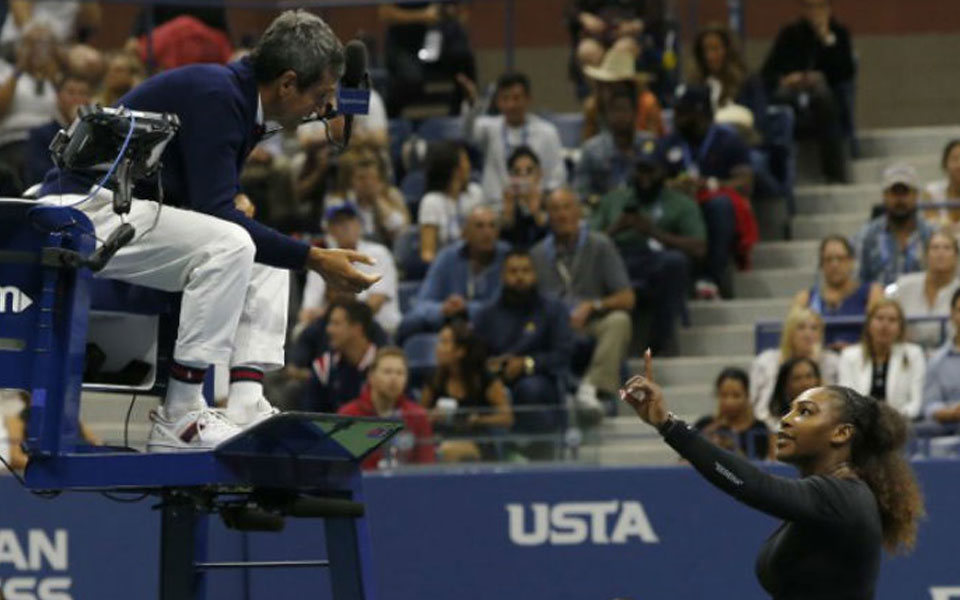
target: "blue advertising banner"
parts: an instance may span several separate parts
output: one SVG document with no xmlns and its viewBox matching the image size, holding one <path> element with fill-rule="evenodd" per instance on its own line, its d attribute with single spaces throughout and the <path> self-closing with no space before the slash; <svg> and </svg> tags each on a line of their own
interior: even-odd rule
<svg viewBox="0 0 960 600">
<path fill-rule="evenodd" d="M 373 547 L 378 600 L 596 599 L 763 598 L 753 573 L 754 558 L 765 537 L 775 529 L 776 521 L 741 505 L 707 485 L 691 468 L 681 467 L 652 468 L 573 468 L 477 469 L 369 475 L 364 481 Z M 53 600 L 156 597 L 160 518 L 151 501 L 120 505 L 94 494 L 68 494 L 53 500 L 39 499 L 22 490 L 12 478 L 0 476 L 0 592 L 5 600 Z M 932 461 L 915 463 L 927 501 L 928 516 L 922 525 L 914 554 L 884 559 L 878 599 L 960 600 L 960 568 L 956 559 L 960 536 L 957 502 L 960 497 L 960 462 Z M 209 560 L 298 560 L 324 557 L 323 524 L 307 520 L 290 520 L 281 534 L 246 534 L 225 530 L 216 518 L 210 520 Z M 214 573 L 207 578 L 209 600 L 331 598 L 328 580 L 321 570 L 288 570 Z"/>
</svg>

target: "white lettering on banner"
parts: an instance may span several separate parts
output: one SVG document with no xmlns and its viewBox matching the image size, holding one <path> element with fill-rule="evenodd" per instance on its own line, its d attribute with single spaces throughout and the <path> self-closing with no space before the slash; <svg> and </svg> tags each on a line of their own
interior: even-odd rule
<svg viewBox="0 0 960 600">
<path fill-rule="evenodd" d="M 0 565 L 6 564 L 10 564 L 18 571 L 24 571 L 28 569 L 28 564 L 24 553 L 14 531 L 8 529 L 6 530 L 0 530 Z"/>
<path fill-rule="evenodd" d="M 558 503 L 552 506 L 546 503 L 533 503 L 528 506 L 532 515 L 532 527 L 528 529 L 525 517 L 527 511 L 524 504 L 507 504 L 509 538 L 515 544 L 521 546 L 536 546 L 548 543 L 552 545 L 578 545 L 588 541 L 594 545 L 626 544 L 632 536 L 646 543 L 658 543 L 659 539 L 652 527 L 641 503 L 634 501 L 612 501 Z M 609 517 L 615 517 L 612 533 L 608 534 Z"/>
<path fill-rule="evenodd" d="M 935 587 L 931 587 L 930 590 L 931 600 L 960 600 L 960 586 L 952 586 L 950 587 L 939 586 Z"/>
<path fill-rule="evenodd" d="M 0 289 L 0 313 L 12 312 L 17 313 L 23 312 L 33 304 L 33 300 L 18 288 L 13 286 L 2 286 Z"/>
<path fill-rule="evenodd" d="M 29 529 L 24 536 L 18 537 L 17 532 L 11 529 L 0 529 L 0 569 L 5 565 L 12 566 L 14 570 L 31 572 L 54 571 L 67 571 L 69 567 L 69 542 L 67 529 L 55 529 L 51 535 L 43 529 Z M 70 589 L 72 585 L 72 578 L 63 576 L 51 577 L 19 576 L 0 579 L 0 596 L 6 600 L 72 600 Z M 35 576 L 43 573 L 30 573 Z"/>
</svg>

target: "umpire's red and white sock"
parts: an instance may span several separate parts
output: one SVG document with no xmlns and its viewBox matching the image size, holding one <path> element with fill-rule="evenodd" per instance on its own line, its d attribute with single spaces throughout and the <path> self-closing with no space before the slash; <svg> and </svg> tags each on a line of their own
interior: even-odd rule
<svg viewBox="0 0 960 600">
<path fill-rule="evenodd" d="M 259 412 L 258 407 L 264 397 L 263 388 L 264 371 L 256 366 L 240 365 L 230 367 L 230 377 L 228 401 L 226 411 L 227 417 L 239 424 L 246 423 L 252 418 L 252 414 Z"/>
<path fill-rule="evenodd" d="M 164 411 L 168 419 L 177 419 L 189 412 L 202 409 L 205 405 L 202 393 L 202 388 L 208 366 L 173 361 L 170 368 L 170 377 L 164 402 Z"/>
</svg>

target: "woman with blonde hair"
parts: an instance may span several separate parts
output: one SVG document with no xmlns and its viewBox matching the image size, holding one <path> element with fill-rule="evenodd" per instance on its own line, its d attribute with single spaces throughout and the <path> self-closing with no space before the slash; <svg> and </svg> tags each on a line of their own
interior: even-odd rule
<svg viewBox="0 0 960 600">
<path fill-rule="evenodd" d="M 108 56 L 106 73 L 104 77 L 100 94 L 95 98 L 96 102 L 104 106 L 114 106 L 120 98 L 142 82 L 145 77 L 145 70 L 144 66 L 135 54 L 124 51 L 118 51 Z"/>
<path fill-rule="evenodd" d="M 860 344 L 849 346 L 841 354 L 839 366 L 839 384 L 854 389 L 859 393 L 886 402 L 910 420 L 920 416 L 923 400 L 923 387 L 925 372 L 925 358 L 922 348 L 916 344 L 905 342 L 906 320 L 903 310 L 896 300 L 886 298 L 876 303 L 869 311 Z"/>
<path fill-rule="evenodd" d="M 756 418 L 768 423 L 775 423 L 776 419 L 770 415 L 770 403 L 780 367 L 784 362 L 797 357 L 810 358 L 818 364 L 823 384 L 830 385 L 836 383 L 838 376 L 838 358 L 837 354 L 822 347 L 824 330 L 824 323 L 821 317 L 809 308 L 792 308 L 788 314 L 783 327 L 779 347 L 763 351 L 755 358 L 751 367 L 751 400 Z"/>
<path fill-rule="evenodd" d="M 932 234 L 925 245 L 924 262 L 926 266 L 924 271 L 903 274 L 898 277 L 895 283 L 887 287 L 887 296 L 898 301 L 907 317 L 939 317 L 945 320 L 949 317 L 951 311 L 950 300 L 955 292 L 960 288 L 960 280 L 957 276 L 958 258 L 960 258 L 960 245 L 955 237 L 946 230 L 942 229 Z M 921 322 L 908 327 L 907 337 L 912 341 L 928 349 L 938 348 L 944 341 L 952 338 L 952 331 L 942 335 L 941 322 Z"/>
<path fill-rule="evenodd" d="M 387 166 L 377 152 L 367 149 L 352 149 L 338 159 L 338 187 L 341 193 L 330 197 L 326 201 L 327 207 L 346 202 L 355 204 L 360 212 L 364 230 L 364 238 L 391 246 L 398 235 L 410 224 L 411 218 L 402 194 L 397 188 L 390 185 L 387 175 Z"/>
</svg>

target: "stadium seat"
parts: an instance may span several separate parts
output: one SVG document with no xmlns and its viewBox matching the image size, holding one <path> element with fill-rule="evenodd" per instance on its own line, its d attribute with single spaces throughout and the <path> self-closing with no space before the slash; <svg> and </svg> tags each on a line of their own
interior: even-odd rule
<svg viewBox="0 0 960 600">
<path fill-rule="evenodd" d="M 562 143 L 565 148 L 578 148 L 581 144 L 584 118 L 582 113 L 556 113 L 543 116 L 556 126 Z"/>
<path fill-rule="evenodd" d="M 412 216 L 416 219 L 417 211 L 420 202 L 425 192 L 426 183 L 424 170 L 414 170 L 406 174 L 400 183 L 399 187 Z"/>
<path fill-rule="evenodd" d="M 423 121 L 417 129 L 417 134 L 424 139 L 430 142 L 442 140 L 457 139 L 463 138 L 463 119 L 459 117 L 432 117 Z"/>
<path fill-rule="evenodd" d="M 412 123 L 406 119 L 401 118 L 397 119 L 391 119 L 388 124 L 389 146 L 391 160 L 393 165 L 398 165 L 402 164 L 402 148 L 404 143 L 413 133 L 414 129 Z"/>
</svg>

